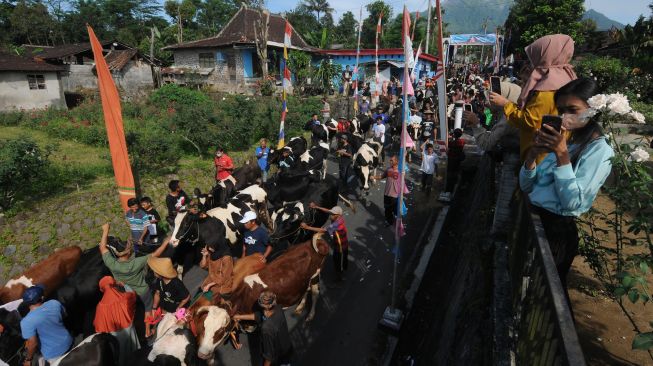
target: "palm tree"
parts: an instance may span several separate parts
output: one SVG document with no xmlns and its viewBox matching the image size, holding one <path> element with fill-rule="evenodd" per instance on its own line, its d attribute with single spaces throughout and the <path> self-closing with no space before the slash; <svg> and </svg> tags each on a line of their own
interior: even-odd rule
<svg viewBox="0 0 653 366">
<path fill-rule="evenodd" d="M 330 7 L 330 6 L 327 0 L 303 0 L 302 5 L 307 9 L 312 12 L 316 12 L 318 22 L 320 19 L 320 14 L 322 13 L 327 14 L 331 14 L 334 9 Z"/>
</svg>

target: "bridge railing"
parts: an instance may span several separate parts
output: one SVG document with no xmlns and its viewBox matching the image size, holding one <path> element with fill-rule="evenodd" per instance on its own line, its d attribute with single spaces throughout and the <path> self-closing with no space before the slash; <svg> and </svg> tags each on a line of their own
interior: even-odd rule
<svg viewBox="0 0 653 366">
<path fill-rule="evenodd" d="M 509 242 L 508 268 L 512 286 L 511 293 L 512 311 L 515 321 L 513 325 L 514 337 L 515 365 L 565 365 L 582 366 L 586 364 L 578 338 L 565 290 L 562 285 L 539 215 L 530 211 L 527 197 L 523 195 L 516 212 L 516 224 Z"/>
</svg>

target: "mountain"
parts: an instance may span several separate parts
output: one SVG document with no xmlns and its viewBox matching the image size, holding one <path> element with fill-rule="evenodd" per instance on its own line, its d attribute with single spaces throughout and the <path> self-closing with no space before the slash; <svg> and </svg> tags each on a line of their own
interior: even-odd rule
<svg viewBox="0 0 653 366">
<path fill-rule="evenodd" d="M 487 19 L 487 33 L 491 33 L 495 32 L 497 26 L 503 25 L 510 11 L 513 1 L 508 0 L 500 2 L 496 0 L 445 0 L 442 5 L 444 12 L 443 19 L 447 26 L 447 31 L 454 34 L 475 33 L 484 33 L 484 21 Z M 583 19 L 591 19 L 595 21 L 597 25 L 597 30 L 607 30 L 614 26 L 621 30 L 624 25 L 607 17 L 607 16 L 592 9 L 588 9 L 583 16 Z M 426 11 L 420 16 L 427 16 Z"/>
<path fill-rule="evenodd" d="M 607 17 L 607 16 L 592 9 L 588 9 L 583 16 L 583 19 L 589 19 L 594 20 L 597 26 L 597 30 L 608 30 L 614 27 L 618 29 L 624 28 L 624 25 Z"/>
</svg>

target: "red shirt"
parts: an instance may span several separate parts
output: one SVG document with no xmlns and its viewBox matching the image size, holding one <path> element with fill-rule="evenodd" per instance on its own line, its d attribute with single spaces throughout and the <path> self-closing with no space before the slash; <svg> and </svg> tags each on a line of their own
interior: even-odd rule
<svg viewBox="0 0 653 366">
<path fill-rule="evenodd" d="M 216 180 L 223 180 L 227 178 L 231 175 L 231 171 L 233 170 L 233 163 L 231 158 L 227 154 L 222 154 L 222 156 L 214 158 L 214 163 L 216 167 Z"/>
<path fill-rule="evenodd" d="M 345 225 L 344 218 L 341 216 L 330 224 L 327 228 L 328 233 L 333 236 L 333 243 L 336 251 L 342 252 L 343 249 L 347 249 L 349 245 L 348 238 L 347 229 Z"/>
</svg>

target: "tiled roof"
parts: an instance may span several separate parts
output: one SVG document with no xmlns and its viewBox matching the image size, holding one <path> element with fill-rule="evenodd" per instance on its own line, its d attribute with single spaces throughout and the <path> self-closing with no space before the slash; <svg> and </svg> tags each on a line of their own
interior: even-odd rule
<svg viewBox="0 0 653 366">
<path fill-rule="evenodd" d="M 83 43 L 54 46 L 22 46 L 33 56 L 43 59 L 57 59 L 68 56 L 91 50 L 90 42 Z M 103 47 L 111 44 L 110 40 L 109 41 L 101 42 Z"/>
<path fill-rule="evenodd" d="M 65 70 L 65 67 L 57 65 L 53 65 L 42 61 L 38 61 L 25 57 L 0 52 L 0 71 L 31 71 L 52 72 Z"/>
<path fill-rule="evenodd" d="M 127 50 L 114 50 L 110 51 L 105 57 L 105 59 L 108 65 L 110 70 L 120 70 L 139 52 L 135 49 L 131 49 Z"/>
<path fill-rule="evenodd" d="M 259 18 L 259 13 L 257 10 L 241 7 L 217 36 L 189 42 L 167 46 L 163 49 L 203 48 L 225 46 L 241 43 L 247 43 L 251 44 L 255 43 L 255 37 L 254 26 Z M 269 22 L 268 41 L 283 45 L 284 41 L 286 20 L 278 14 L 270 14 Z M 293 29 L 291 40 L 292 46 L 303 49 L 309 49 L 312 47 L 307 44 L 299 34 Z"/>
</svg>

